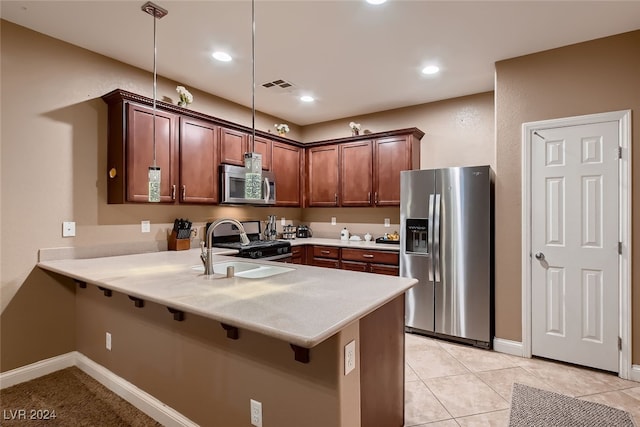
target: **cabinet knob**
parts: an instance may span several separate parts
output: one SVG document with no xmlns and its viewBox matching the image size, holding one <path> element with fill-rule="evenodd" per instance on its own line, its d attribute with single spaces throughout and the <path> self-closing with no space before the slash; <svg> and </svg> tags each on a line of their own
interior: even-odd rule
<svg viewBox="0 0 640 427">
<path fill-rule="evenodd" d="M 363 257 L 366 258 L 374 258 L 374 255 L 370 254 L 363 254 Z"/>
<path fill-rule="evenodd" d="M 172 186 L 171 199 L 174 200 L 175 200 L 176 196 L 176 186 L 174 183 Z"/>
<path fill-rule="evenodd" d="M 378 202 L 378 194 L 377 192 L 373 193 L 375 194 L 375 203 L 377 206 Z"/>
<path fill-rule="evenodd" d="M 368 192 L 368 199 L 369 203 L 372 203 L 371 194 L 371 192 Z"/>
<path fill-rule="evenodd" d="M 337 193 L 334 193 L 334 202 L 337 207 L 338 204 L 338 197 Z"/>
<path fill-rule="evenodd" d="M 182 185 L 182 197 L 181 195 L 183 202 L 186 198 L 186 185 Z"/>
</svg>

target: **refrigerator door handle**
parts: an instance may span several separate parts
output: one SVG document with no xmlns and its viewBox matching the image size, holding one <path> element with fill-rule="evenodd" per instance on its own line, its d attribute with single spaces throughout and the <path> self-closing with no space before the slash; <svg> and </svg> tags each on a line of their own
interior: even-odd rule
<svg viewBox="0 0 640 427">
<path fill-rule="evenodd" d="M 434 281 L 433 256 L 433 230 L 434 208 L 434 194 L 430 194 L 429 197 L 428 218 L 427 225 L 427 251 L 431 254 L 431 261 L 429 264 L 428 273 L 429 281 Z"/>
<path fill-rule="evenodd" d="M 435 197 L 434 214 L 433 239 L 433 250 L 432 255 L 434 274 L 434 278 L 435 282 L 440 282 L 440 210 L 441 212 L 440 201 L 441 195 L 436 193 Z"/>
</svg>

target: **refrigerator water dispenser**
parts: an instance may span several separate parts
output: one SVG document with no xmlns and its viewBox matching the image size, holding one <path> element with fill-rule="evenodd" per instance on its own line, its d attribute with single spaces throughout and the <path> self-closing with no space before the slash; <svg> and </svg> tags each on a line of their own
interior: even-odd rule
<svg viewBox="0 0 640 427">
<path fill-rule="evenodd" d="M 406 230 L 407 234 L 406 239 L 406 253 L 423 254 L 429 254 L 428 235 L 428 219 L 424 218 L 406 218 Z"/>
</svg>

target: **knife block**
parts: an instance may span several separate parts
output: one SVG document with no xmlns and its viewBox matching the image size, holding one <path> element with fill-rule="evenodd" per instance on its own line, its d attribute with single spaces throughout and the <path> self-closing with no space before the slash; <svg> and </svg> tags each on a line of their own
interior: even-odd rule
<svg viewBox="0 0 640 427">
<path fill-rule="evenodd" d="M 177 236 L 177 232 L 173 229 L 168 239 L 168 249 L 177 251 L 182 250 L 186 250 L 190 249 L 190 238 L 178 239 Z"/>
</svg>

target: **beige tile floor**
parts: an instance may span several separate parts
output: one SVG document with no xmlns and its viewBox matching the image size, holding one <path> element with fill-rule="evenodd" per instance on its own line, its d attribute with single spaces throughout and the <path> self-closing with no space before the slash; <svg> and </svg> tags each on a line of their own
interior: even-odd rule
<svg viewBox="0 0 640 427">
<path fill-rule="evenodd" d="M 607 405 L 628 411 L 640 427 L 640 383 L 620 379 L 614 375 L 543 360 L 522 358 L 406 333 L 405 410 L 405 426 L 455 427 L 508 426 L 509 411 L 512 384 L 515 382 Z"/>
</svg>

